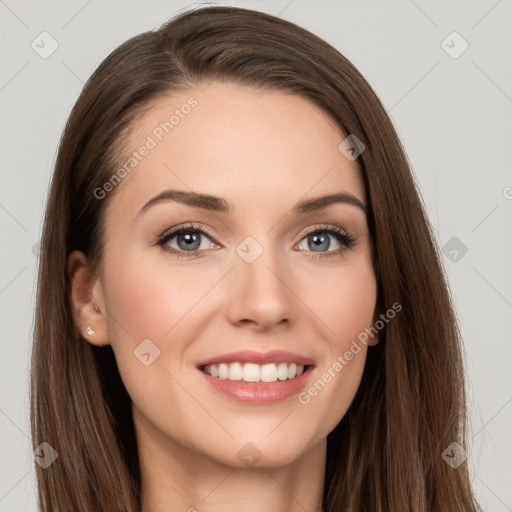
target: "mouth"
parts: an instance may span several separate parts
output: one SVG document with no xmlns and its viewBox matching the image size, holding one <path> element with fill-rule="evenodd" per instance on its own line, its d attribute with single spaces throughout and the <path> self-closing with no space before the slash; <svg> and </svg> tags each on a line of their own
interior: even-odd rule
<svg viewBox="0 0 512 512">
<path fill-rule="evenodd" d="M 231 381 L 243 381 L 249 383 L 271 383 L 279 381 L 291 380 L 301 376 L 308 369 L 307 365 L 283 362 L 278 364 L 272 363 L 261 365 L 254 363 L 248 363 L 235 362 L 231 363 L 225 363 L 205 365 L 200 368 L 203 372 L 214 378 L 230 380 Z"/>
<path fill-rule="evenodd" d="M 263 353 L 251 351 L 244 351 L 224 355 L 201 362 L 197 367 L 213 389 L 234 400 L 248 403 L 261 404 L 269 404 L 284 400 L 300 392 L 305 386 L 315 365 L 311 359 L 290 352 L 278 351 Z"/>
</svg>

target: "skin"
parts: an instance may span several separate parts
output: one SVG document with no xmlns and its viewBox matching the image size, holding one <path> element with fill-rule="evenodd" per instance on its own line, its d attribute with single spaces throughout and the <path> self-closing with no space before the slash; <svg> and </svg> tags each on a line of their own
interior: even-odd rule
<svg viewBox="0 0 512 512">
<path fill-rule="evenodd" d="M 358 388 L 365 364 L 366 346 L 305 406 L 295 396 L 273 405 L 239 404 L 211 388 L 195 366 L 203 359 L 239 350 L 288 350 L 316 361 L 307 387 L 313 384 L 375 319 L 377 287 L 371 256 L 371 242 L 364 211 L 350 204 L 334 204 L 321 211 L 292 216 L 289 212 L 297 201 L 344 191 L 367 203 L 358 167 L 337 149 L 344 136 L 331 118 L 306 99 L 280 92 L 263 92 L 227 83 L 214 83 L 161 98 L 140 118 L 127 143 L 128 153 L 138 148 L 161 122 L 193 96 L 199 103 L 137 166 L 114 190 L 106 213 L 104 258 L 99 269 L 92 269 L 84 255 L 76 251 L 69 256 L 73 303 L 78 324 L 86 341 L 96 345 L 111 344 L 125 385 L 132 400 L 142 474 L 144 512 L 175 510 L 221 511 L 236 510 L 321 511 L 327 436 L 347 412 Z M 154 239 L 169 228 L 191 222 L 197 227 L 207 227 L 217 236 L 201 238 L 202 257 L 178 258 L 154 243 Z M 216 213 L 168 201 L 160 202 L 138 215 L 144 203 L 166 189 L 200 192 L 225 198 L 233 207 L 232 213 Z M 319 258 L 306 237 L 318 224 L 337 225 L 357 239 L 355 245 L 329 257 Z M 260 256 L 250 265 L 236 253 L 237 246 L 249 235 L 264 248 Z M 151 339 L 161 354 L 147 367 L 133 353 L 143 339 Z M 249 441 L 259 450 L 262 459 L 249 468 L 236 455 Z M 329 234 L 331 253 L 342 246 L 335 237 Z M 185 250 L 175 238 L 167 244 Z M 87 325 L 95 330 L 94 336 L 84 332 Z"/>
</svg>

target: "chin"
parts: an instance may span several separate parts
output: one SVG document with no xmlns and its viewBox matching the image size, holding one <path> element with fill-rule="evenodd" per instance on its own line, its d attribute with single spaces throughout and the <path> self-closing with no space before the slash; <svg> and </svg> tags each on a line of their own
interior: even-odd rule
<svg viewBox="0 0 512 512">
<path fill-rule="evenodd" d="M 259 431 L 251 433 L 228 440 L 221 445 L 217 444 L 216 449 L 209 455 L 226 466 L 238 468 L 253 468 L 258 469 L 283 467 L 289 465 L 303 456 L 314 443 L 294 436 L 292 432 L 287 429 L 279 433 L 266 434 L 272 430 Z"/>
</svg>

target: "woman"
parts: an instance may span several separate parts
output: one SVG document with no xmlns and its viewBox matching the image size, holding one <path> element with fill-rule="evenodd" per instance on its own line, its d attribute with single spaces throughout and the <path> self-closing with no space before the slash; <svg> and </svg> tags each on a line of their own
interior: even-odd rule
<svg viewBox="0 0 512 512">
<path fill-rule="evenodd" d="M 461 342 L 436 246 L 403 150 L 383 106 L 359 72 L 330 45 L 300 27 L 263 13 L 230 7 L 209 7 L 181 14 L 159 29 L 130 39 L 108 56 L 88 81 L 71 114 L 61 142 L 49 198 L 43 232 L 32 368 L 32 431 L 34 448 L 45 455 L 46 464 L 36 464 L 41 510 L 92 511 L 230 510 L 389 511 L 477 511 L 463 454 L 466 417 Z"/>
</svg>

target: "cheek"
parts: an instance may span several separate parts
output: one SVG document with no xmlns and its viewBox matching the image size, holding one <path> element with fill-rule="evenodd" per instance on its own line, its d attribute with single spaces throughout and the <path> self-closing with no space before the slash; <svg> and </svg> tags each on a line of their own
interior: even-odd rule
<svg viewBox="0 0 512 512">
<path fill-rule="evenodd" d="M 123 263 L 105 261 L 106 289 L 105 298 L 109 314 L 108 325 L 111 343 L 123 382 L 133 402 L 149 417 L 155 416 L 156 400 L 163 397 L 179 404 L 179 411 L 186 412 L 191 406 L 188 395 L 180 402 L 179 398 L 182 394 L 172 377 L 180 366 L 193 329 L 190 310 L 204 294 L 204 279 L 192 272 L 186 273 L 179 269 L 171 270 L 164 260 L 159 261 L 141 253 L 132 255 L 125 253 Z M 164 408 L 157 415 L 162 414 L 162 425 L 168 420 L 170 412 Z"/>
<path fill-rule="evenodd" d="M 332 350 L 339 352 L 354 339 L 366 328 L 372 325 L 377 297 L 377 284 L 373 268 L 370 261 L 366 261 L 362 259 L 355 264 L 347 264 L 335 269 L 325 268 L 306 278 L 299 277 L 297 281 L 301 283 L 302 290 L 298 294 L 306 298 L 304 302 L 325 327 L 325 338 Z"/>
<path fill-rule="evenodd" d="M 334 310 L 332 316 L 333 330 L 338 334 L 337 338 L 340 345 L 339 349 L 343 349 L 343 345 L 355 339 L 368 327 L 372 325 L 376 305 L 377 295 L 377 286 L 373 272 L 369 272 L 362 275 L 354 275 L 347 278 L 342 289 L 338 294 L 336 299 L 333 297 Z"/>
<path fill-rule="evenodd" d="M 327 435 L 335 427 L 347 412 L 358 390 L 366 362 L 367 344 L 363 340 L 369 340 L 365 330 L 373 325 L 373 321 L 377 295 L 377 285 L 374 272 L 369 261 L 359 265 L 347 266 L 329 274 L 323 279 L 316 279 L 317 284 L 323 282 L 322 292 L 318 286 L 309 303 L 311 308 L 326 327 L 325 332 L 323 357 L 312 382 L 298 397 L 298 401 L 312 417 L 318 418 L 319 435 Z"/>
<path fill-rule="evenodd" d="M 162 268 L 151 263 L 151 258 L 141 255 L 137 257 L 126 257 L 122 265 L 115 263 L 104 265 L 107 277 L 105 298 L 109 312 L 109 328 L 112 346 L 117 355 L 126 352 L 131 353 L 144 339 L 149 339 L 162 349 L 163 340 L 173 339 L 172 347 L 178 350 L 179 340 L 171 334 L 174 327 L 178 330 L 182 322 L 187 323 L 187 314 L 203 293 L 201 285 L 201 277 L 191 272 L 185 273 L 176 268 L 172 273 L 168 267 Z"/>
</svg>

